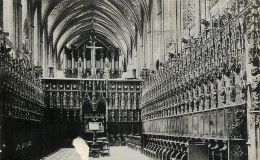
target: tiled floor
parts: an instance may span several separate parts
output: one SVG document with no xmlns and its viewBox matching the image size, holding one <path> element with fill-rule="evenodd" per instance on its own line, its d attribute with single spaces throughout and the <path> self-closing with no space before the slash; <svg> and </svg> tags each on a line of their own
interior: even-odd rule
<svg viewBox="0 0 260 160">
<path fill-rule="evenodd" d="M 110 156 L 108 156 L 97 158 L 90 157 L 89 160 L 128 160 L 149 160 L 149 158 L 143 155 L 139 152 L 133 150 L 126 147 L 111 147 L 110 150 Z M 54 153 L 48 157 L 47 157 L 43 160 L 81 160 L 79 155 L 76 152 L 74 148 L 64 148 L 66 149 L 61 149 L 55 153 Z"/>
</svg>

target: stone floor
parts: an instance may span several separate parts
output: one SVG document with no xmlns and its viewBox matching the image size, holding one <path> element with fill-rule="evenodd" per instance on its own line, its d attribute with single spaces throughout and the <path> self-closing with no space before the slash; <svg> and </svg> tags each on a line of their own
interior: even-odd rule
<svg viewBox="0 0 260 160">
<path fill-rule="evenodd" d="M 111 147 L 110 150 L 110 156 L 101 157 L 97 158 L 90 157 L 89 160 L 100 160 L 98 159 L 105 160 L 149 160 L 149 158 L 143 155 L 139 152 L 126 147 Z M 79 155 L 76 152 L 74 148 L 63 148 L 43 159 L 41 160 L 81 160 Z"/>
<path fill-rule="evenodd" d="M 42 159 L 43 160 L 80 160 L 80 156 L 77 154 L 75 149 L 73 148 L 63 148 L 61 149 L 56 152 L 55 152 L 48 156 Z"/>
</svg>

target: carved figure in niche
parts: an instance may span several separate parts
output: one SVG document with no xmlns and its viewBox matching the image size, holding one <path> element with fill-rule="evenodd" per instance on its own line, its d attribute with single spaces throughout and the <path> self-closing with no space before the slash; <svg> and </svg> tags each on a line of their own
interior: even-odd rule
<svg viewBox="0 0 260 160">
<path fill-rule="evenodd" d="M 222 87 L 220 93 L 221 97 L 221 101 L 224 105 L 226 102 L 226 91 L 224 87 Z"/>
<path fill-rule="evenodd" d="M 224 105 L 226 102 L 226 81 L 224 80 L 224 76 L 222 82 L 222 87 L 220 93 L 221 97 L 221 101 Z"/>
<path fill-rule="evenodd" d="M 27 58 L 26 54 L 27 54 L 26 48 L 24 43 L 22 43 L 21 57 L 22 58 Z"/>
<path fill-rule="evenodd" d="M 198 98 L 194 98 L 194 107 L 191 109 L 193 109 L 192 112 L 195 111 L 199 111 L 199 102 Z"/>
<path fill-rule="evenodd" d="M 211 94 L 210 96 L 211 91 L 211 87 L 210 82 L 207 86 L 207 93 L 205 99 L 206 97 L 205 101 L 207 102 L 205 102 L 208 109 L 212 108 L 211 107 Z"/>
<path fill-rule="evenodd" d="M 99 71 L 97 74 L 97 78 L 101 78 L 100 73 Z"/>
<path fill-rule="evenodd" d="M 186 102 L 184 105 L 184 113 L 188 113 L 189 111 L 189 103 Z"/>
<path fill-rule="evenodd" d="M 253 109 L 259 109 L 260 107 L 259 108 L 260 104 L 260 95 L 259 91 L 260 85 L 260 80 L 259 82 L 260 78 L 260 74 L 259 74 L 255 76 L 253 76 L 253 81 L 251 86 L 252 92 L 252 105 Z"/>
<path fill-rule="evenodd" d="M 107 58 L 106 56 L 105 61 L 105 68 L 110 68 L 108 56 Z"/>
<path fill-rule="evenodd" d="M 214 84 L 212 95 L 213 99 L 212 100 L 213 104 L 212 102 L 212 107 L 217 107 L 218 101 L 218 95 L 217 91 L 218 89 L 218 85 L 216 81 Z"/>
<path fill-rule="evenodd" d="M 235 92 L 235 77 L 233 73 L 232 76 L 230 78 L 230 85 L 229 89 L 230 91 L 230 100 L 233 102 L 235 102 L 236 93 Z"/>
<path fill-rule="evenodd" d="M 200 89 L 199 100 L 199 110 L 204 110 L 205 108 L 205 99 L 204 90 L 204 86 L 202 85 Z"/>
<path fill-rule="evenodd" d="M 208 95 L 205 97 L 206 102 L 205 102 L 207 106 L 207 109 L 210 109 L 211 107 L 211 98 L 210 94 L 206 94 Z"/>
<path fill-rule="evenodd" d="M 202 95 L 200 97 L 199 108 L 200 110 L 204 110 L 205 108 L 205 99 L 204 101 L 205 97 L 206 96 Z"/>
<path fill-rule="evenodd" d="M 81 57 L 79 57 L 78 62 L 79 65 L 78 70 L 78 77 L 80 78 L 84 77 L 82 75 L 82 67 L 81 63 L 82 65 L 82 61 Z"/>
<path fill-rule="evenodd" d="M 240 83 L 241 83 L 239 87 L 239 91 L 241 92 L 240 95 L 242 100 L 245 101 L 246 97 L 246 83 L 245 82 L 246 76 L 245 71 L 240 78 Z"/>
</svg>

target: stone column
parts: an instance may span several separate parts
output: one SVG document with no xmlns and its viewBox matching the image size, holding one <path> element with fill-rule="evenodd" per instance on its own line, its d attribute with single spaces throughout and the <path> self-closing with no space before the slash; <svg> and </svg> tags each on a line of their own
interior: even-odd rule
<svg viewBox="0 0 260 160">
<path fill-rule="evenodd" d="M 123 110 L 125 106 L 124 97 L 124 93 L 122 93 L 121 96 L 121 107 Z"/>
<path fill-rule="evenodd" d="M 62 104 L 64 108 L 67 104 L 67 100 L 66 102 L 67 99 L 66 92 L 64 92 L 63 97 L 63 104 Z"/>
<path fill-rule="evenodd" d="M 23 20 L 24 20 L 22 16 L 23 12 L 22 13 L 23 9 L 21 2 L 17 1 L 16 4 L 17 2 L 16 14 L 15 19 L 16 17 L 16 42 L 18 47 L 17 52 L 18 57 L 20 57 L 22 53 L 23 43 L 22 44 L 23 40 Z M 42 65 L 42 58 L 40 53 L 41 50 L 39 45 L 38 51 L 40 51 L 38 52 L 40 57 L 40 64 L 38 65 Z M 26 9 L 24 5 L 24 10 Z M 38 42 L 40 41 L 38 38 Z"/>
<path fill-rule="evenodd" d="M 128 92 L 127 97 L 127 108 L 128 110 L 132 109 L 131 102 L 131 97 L 130 92 Z"/>
<path fill-rule="evenodd" d="M 72 54 L 72 69 L 76 68 L 75 67 L 75 64 L 74 51 L 70 54 Z"/>
<path fill-rule="evenodd" d="M 42 66 L 43 70 L 43 77 L 47 77 L 47 65 L 48 67 L 47 63 L 48 61 L 47 50 L 47 41 L 46 32 L 44 29 L 43 34 L 43 68 Z M 25 38 L 25 47 L 26 49 L 24 50 L 27 50 L 27 44 L 28 46 L 27 42 L 28 44 L 27 40 L 29 39 Z M 64 50 L 63 53 L 64 55 Z"/>
<path fill-rule="evenodd" d="M 101 68 L 99 69 L 103 70 L 104 68 L 103 55 L 104 57 L 103 50 L 102 48 L 101 51 L 101 55 L 100 64 Z"/>
<path fill-rule="evenodd" d="M 27 19 L 27 15 L 29 10 L 28 8 L 28 4 L 27 0 L 23 0 L 21 1 L 22 5 L 22 21 L 24 24 L 24 20 Z M 25 27 L 23 24 L 22 28 L 24 31 L 24 27 Z"/>
<path fill-rule="evenodd" d="M 195 21 L 196 31 L 197 35 L 196 33 L 195 38 L 198 38 L 200 36 L 201 32 L 201 22 L 200 24 L 201 18 L 201 0 L 195 0 L 195 3 L 198 4 L 194 7 L 196 8 L 195 11 Z"/>
<path fill-rule="evenodd" d="M 87 69 L 87 65 L 86 54 L 84 50 L 83 55 L 83 69 L 86 70 Z"/>
<path fill-rule="evenodd" d="M 69 104 L 70 102 L 70 106 L 71 108 L 74 104 L 73 105 L 73 100 L 74 96 L 73 98 L 73 92 L 71 92 L 70 95 L 70 99 Z"/>
<path fill-rule="evenodd" d="M 66 51 L 62 52 L 64 53 L 64 69 L 67 69 L 68 67 L 68 60 Z"/>
<path fill-rule="evenodd" d="M 108 109 L 111 110 L 112 108 L 112 95 L 113 94 L 109 93 L 109 102 Z"/>
<path fill-rule="evenodd" d="M 60 102 L 60 95 L 58 91 L 57 94 L 56 99 L 57 103 L 57 107 L 60 107 L 61 103 Z"/>
<path fill-rule="evenodd" d="M 3 3 L 3 32 L 9 33 L 10 34 L 6 37 L 12 42 L 12 49 L 14 50 L 13 53 L 15 50 L 15 36 L 14 23 L 13 25 L 14 21 L 14 4 L 13 0 L 4 0 Z M 16 54 L 12 54 L 14 58 L 16 58 Z"/>
<path fill-rule="evenodd" d="M 118 109 L 118 93 L 116 91 L 115 96 L 115 109 Z"/>
<path fill-rule="evenodd" d="M 133 98 L 133 104 L 132 109 L 135 110 L 136 110 L 136 106 L 137 108 L 136 103 L 136 98 L 137 96 L 135 91 L 134 94 L 134 98 L 133 96 L 134 100 Z"/>
</svg>

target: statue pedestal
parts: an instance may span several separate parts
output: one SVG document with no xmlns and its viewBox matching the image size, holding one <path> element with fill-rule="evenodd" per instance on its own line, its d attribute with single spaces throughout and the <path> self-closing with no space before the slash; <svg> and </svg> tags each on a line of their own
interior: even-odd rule
<svg viewBox="0 0 260 160">
<path fill-rule="evenodd" d="M 104 77 L 105 79 L 109 79 L 110 77 L 110 68 L 105 68 L 104 71 Z"/>
</svg>

